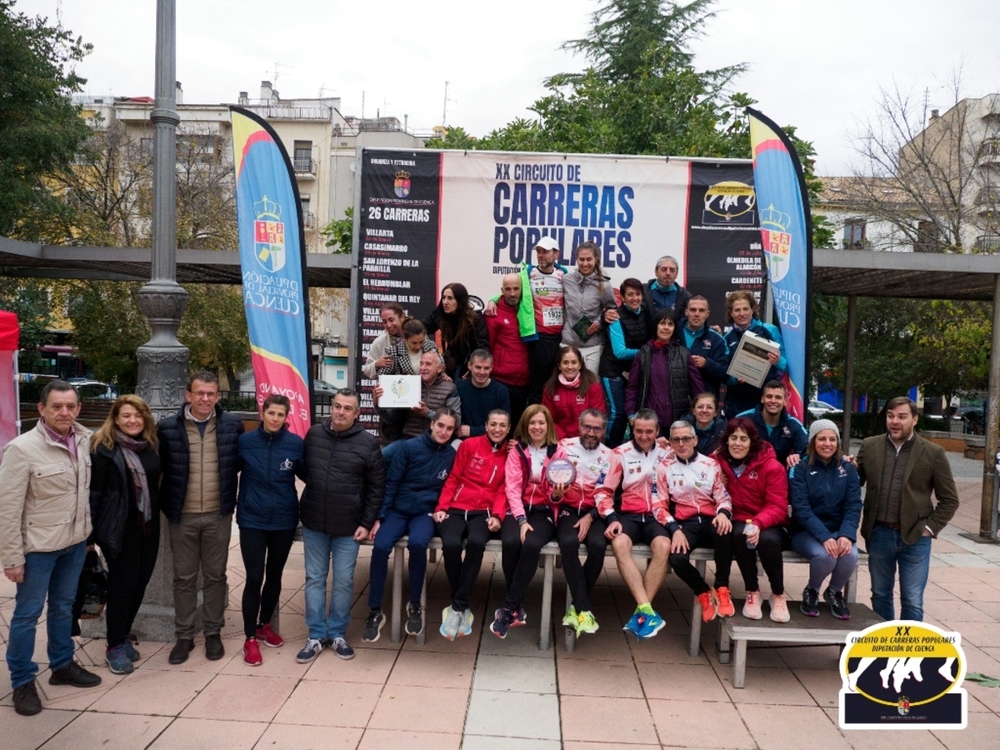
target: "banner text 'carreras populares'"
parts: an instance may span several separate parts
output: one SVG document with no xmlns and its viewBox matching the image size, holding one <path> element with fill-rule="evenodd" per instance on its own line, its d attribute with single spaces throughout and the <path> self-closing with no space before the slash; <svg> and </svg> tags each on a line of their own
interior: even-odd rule
<svg viewBox="0 0 1000 750">
<path fill-rule="evenodd" d="M 299 197 L 288 157 L 274 131 L 261 119 L 247 110 L 231 107 L 240 253 L 244 297 L 258 405 L 271 393 L 284 394 L 292 402 L 287 422 L 291 431 L 301 436 L 311 426 L 308 292 L 306 284 Z"/>
</svg>

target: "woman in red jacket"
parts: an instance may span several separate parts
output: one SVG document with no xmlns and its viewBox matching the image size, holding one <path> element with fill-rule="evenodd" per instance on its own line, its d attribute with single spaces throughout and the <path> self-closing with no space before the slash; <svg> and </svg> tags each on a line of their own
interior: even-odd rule
<svg viewBox="0 0 1000 750">
<path fill-rule="evenodd" d="M 468 600 L 480 570 L 486 544 L 494 533 L 499 532 L 506 507 L 504 489 L 510 419 L 506 411 L 494 410 L 488 414 L 484 435 L 466 439 L 460 446 L 450 473 L 444 485 L 433 517 L 442 541 L 445 570 L 451 590 L 452 602 L 442 613 L 441 635 L 450 640 L 471 634 L 473 619 Z M 466 543 L 463 561 L 463 539 Z"/>
<path fill-rule="evenodd" d="M 579 420 L 581 413 L 590 407 L 607 414 L 607 407 L 602 386 L 597 376 L 586 367 L 580 350 L 571 344 L 561 347 L 555 370 L 543 388 L 542 403 L 551 413 L 558 440 L 579 436 Z"/>
<path fill-rule="evenodd" d="M 784 593 L 782 552 L 788 515 L 788 488 L 786 472 L 778 461 L 770 444 L 761 438 L 750 418 L 738 417 L 729 421 L 721 438 L 716 457 L 727 479 L 727 488 L 732 501 L 732 534 L 717 551 L 716 586 L 727 586 L 732 557 L 735 557 L 744 581 L 747 594 L 742 613 L 745 618 L 757 620 L 762 618 L 761 600 L 757 569 L 758 554 L 771 587 L 770 620 L 777 622 L 788 622 L 790 618 Z"/>
</svg>

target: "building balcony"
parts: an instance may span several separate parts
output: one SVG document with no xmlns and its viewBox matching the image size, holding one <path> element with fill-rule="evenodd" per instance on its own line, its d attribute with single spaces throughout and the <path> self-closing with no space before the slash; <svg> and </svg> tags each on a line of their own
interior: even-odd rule
<svg viewBox="0 0 1000 750">
<path fill-rule="evenodd" d="M 305 230 L 313 230 L 318 227 L 316 215 L 308 210 L 303 213 L 303 226 Z"/>
<path fill-rule="evenodd" d="M 316 160 L 308 157 L 295 157 L 293 160 L 293 168 L 297 178 L 300 179 L 313 180 L 316 178 L 317 170 Z"/>
<path fill-rule="evenodd" d="M 1000 253 L 1000 234 L 992 233 L 977 236 L 973 248 L 973 252 L 981 254 L 995 254 Z"/>
<path fill-rule="evenodd" d="M 980 144 L 977 155 L 977 164 L 983 165 L 988 164 L 1000 165 L 1000 138 L 995 137 L 986 139 Z"/>
</svg>

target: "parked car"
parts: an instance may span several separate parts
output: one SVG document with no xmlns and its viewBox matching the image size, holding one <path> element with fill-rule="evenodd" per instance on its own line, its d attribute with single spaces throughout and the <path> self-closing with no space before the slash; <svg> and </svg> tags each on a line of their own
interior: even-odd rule
<svg viewBox="0 0 1000 750">
<path fill-rule="evenodd" d="M 843 415 L 843 410 L 836 407 L 828 403 L 818 400 L 811 400 L 806 407 L 812 419 L 819 419 L 821 418 L 832 419 Z"/>
<path fill-rule="evenodd" d="M 985 422 L 983 408 L 976 406 L 963 406 L 957 408 L 950 419 L 963 423 L 963 427 L 962 432 L 973 434 L 983 434 Z"/>
<path fill-rule="evenodd" d="M 314 392 L 316 395 L 325 394 L 331 396 L 335 394 L 339 389 L 338 387 L 323 380 L 315 379 L 313 380 Z"/>
<path fill-rule="evenodd" d="M 116 399 L 119 394 L 116 388 L 109 384 L 94 380 L 80 379 L 74 379 L 72 383 L 79 394 L 81 399 L 89 399 L 112 400 Z"/>
</svg>

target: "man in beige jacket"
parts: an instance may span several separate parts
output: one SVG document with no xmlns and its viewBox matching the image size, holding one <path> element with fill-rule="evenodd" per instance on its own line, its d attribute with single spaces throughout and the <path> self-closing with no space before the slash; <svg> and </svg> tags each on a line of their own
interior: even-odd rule
<svg viewBox="0 0 1000 750">
<path fill-rule="evenodd" d="M 0 556 L 6 577 L 17 585 L 16 601 L 10 627 L 6 658 L 11 677 L 15 712 L 24 715 L 38 714 L 42 708 L 34 681 L 39 667 L 33 660 L 37 623 L 47 599 L 47 651 L 51 672 L 49 684 L 89 688 L 102 682 L 100 677 L 83 669 L 73 659 L 75 644 L 72 638 L 72 609 L 86 552 L 86 541 L 91 531 L 89 496 L 90 472 L 90 431 L 75 422 L 80 409 L 79 397 L 72 385 L 56 379 L 44 387 L 38 407 L 41 417 L 34 429 L 14 439 L 4 448 L 0 464 Z"/>
</svg>

